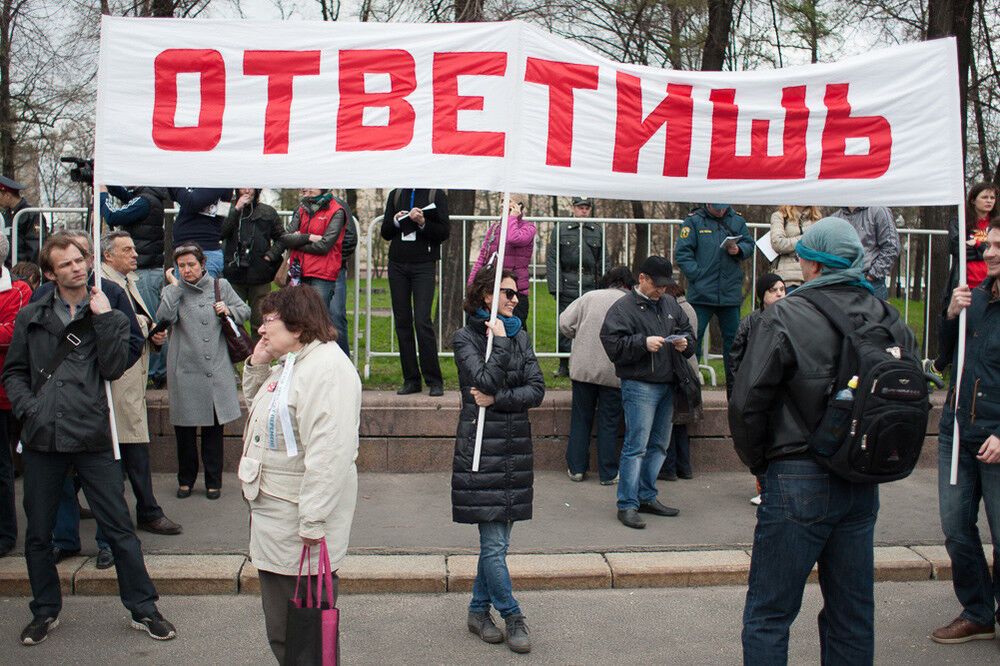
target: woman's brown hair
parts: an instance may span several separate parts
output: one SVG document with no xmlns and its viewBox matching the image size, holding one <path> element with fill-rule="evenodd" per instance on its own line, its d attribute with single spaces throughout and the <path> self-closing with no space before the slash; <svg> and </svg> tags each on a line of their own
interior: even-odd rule
<svg viewBox="0 0 1000 666">
<path fill-rule="evenodd" d="M 337 340 L 337 333 L 330 321 L 328 311 L 317 292 L 308 285 L 288 286 L 265 296 L 260 306 L 262 315 L 276 313 L 289 331 L 293 333 L 300 333 L 299 341 L 305 345 L 316 339 L 324 343 Z"/>
<path fill-rule="evenodd" d="M 468 287 L 463 305 L 464 311 L 470 315 L 476 315 L 477 311 L 481 309 L 488 310 L 485 301 L 485 295 L 492 294 L 495 278 L 495 267 L 481 269 Z M 501 280 L 510 278 L 516 281 L 516 276 L 512 270 L 504 269 L 501 275 Z"/>
<path fill-rule="evenodd" d="M 204 267 L 206 263 L 206 256 L 200 245 L 196 243 L 186 243 L 179 246 L 173 251 L 173 259 L 176 264 L 180 257 L 187 255 L 192 255 Z"/>
</svg>

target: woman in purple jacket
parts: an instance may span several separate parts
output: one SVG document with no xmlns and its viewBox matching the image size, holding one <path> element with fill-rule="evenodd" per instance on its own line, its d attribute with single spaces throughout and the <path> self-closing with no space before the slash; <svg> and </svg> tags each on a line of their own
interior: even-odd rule
<svg viewBox="0 0 1000 666">
<path fill-rule="evenodd" d="M 508 226 L 503 268 L 515 272 L 518 294 L 518 302 L 512 314 L 521 320 L 522 325 L 526 330 L 528 311 L 530 280 L 530 264 L 533 253 L 536 230 L 534 223 L 524 219 L 524 203 L 520 201 L 512 201 L 508 213 Z M 471 285 L 481 268 L 492 266 L 499 249 L 500 222 L 489 225 L 477 259 L 468 278 L 467 285 Z"/>
</svg>

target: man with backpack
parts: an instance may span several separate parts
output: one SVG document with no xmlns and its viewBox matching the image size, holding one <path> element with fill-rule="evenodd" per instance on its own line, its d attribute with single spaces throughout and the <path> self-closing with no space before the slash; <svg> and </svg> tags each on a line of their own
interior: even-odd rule
<svg viewBox="0 0 1000 666">
<path fill-rule="evenodd" d="M 960 285 L 954 290 L 948 307 L 942 318 L 940 339 L 941 357 L 951 359 L 957 348 L 960 312 L 967 308 L 966 352 L 960 387 L 957 410 L 955 406 L 956 373 L 952 371 L 951 386 L 940 421 L 939 468 L 939 510 L 946 546 L 952 565 L 952 580 L 956 595 L 963 608 L 959 618 L 931 633 L 931 638 L 937 643 L 954 644 L 979 639 L 993 640 L 1000 596 L 1000 538 L 997 528 L 1000 517 L 1000 218 L 990 221 L 984 256 L 987 278 L 980 285 Z M 980 500 L 985 506 L 986 516 L 991 527 L 993 550 L 992 576 L 983 552 L 981 535 L 977 527 Z M 957 418 L 959 429 L 957 486 L 950 483 L 951 456 L 954 443 L 953 426 Z"/>
<path fill-rule="evenodd" d="M 745 664 L 787 663 L 789 629 L 799 611 L 806 581 L 816 563 L 825 605 L 819 616 L 820 643 L 825 662 L 871 665 L 874 658 L 874 579 L 873 534 L 879 506 L 877 482 L 906 477 L 919 456 L 929 408 L 926 382 L 915 354 L 916 340 L 896 311 L 874 296 L 872 286 L 864 278 L 864 252 L 855 230 L 844 220 L 825 218 L 808 229 L 796 246 L 805 284 L 764 312 L 751 335 L 729 405 L 729 420 L 736 451 L 752 473 L 765 476 L 762 504 L 758 509 L 742 636 Z"/>
</svg>

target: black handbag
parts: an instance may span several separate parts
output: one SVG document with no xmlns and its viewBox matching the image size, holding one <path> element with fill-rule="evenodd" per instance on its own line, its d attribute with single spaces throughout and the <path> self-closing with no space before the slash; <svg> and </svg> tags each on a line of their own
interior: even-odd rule
<svg viewBox="0 0 1000 666">
<path fill-rule="evenodd" d="M 682 412 L 695 416 L 699 413 L 702 405 L 702 395 L 699 375 L 689 364 L 683 354 L 675 349 L 671 349 L 672 368 L 675 382 L 675 413 Z"/>
<path fill-rule="evenodd" d="M 244 361 L 253 354 L 254 344 L 244 328 L 236 324 L 234 320 L 228 315 L 222 313 L 218 315 L 221 320 L 223 335 L 231 362 L 239 363 Z M 214 278 L 214 287 L 215 302 L 222 301 L 219 283 L 219 278 Z"/>
</svg>

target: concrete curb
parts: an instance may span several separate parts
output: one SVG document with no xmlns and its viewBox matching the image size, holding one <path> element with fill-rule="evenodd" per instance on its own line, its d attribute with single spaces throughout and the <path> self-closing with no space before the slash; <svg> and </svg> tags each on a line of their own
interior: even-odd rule
<svg viewBox="0 0 1000 666">
<path fill-rule="evenodd" d="M 749 550 L 716 550 L 547 554 L 510 554 L 507 560 L 515 590 L 550 590 L 746 585 L 751 559 Z M 469 592 L 476 574 L 477 556 L 468 554 L 400 555 L 349 555 L 339 571 L 341 594 Z M 241 554 L 216 555 L 194 554 L 190 555 L 147 555 L 144 561 L 160 595 L 212 595 L 259 594 L 258 570 Z M 943 546 L 916 545 L 875 547 L 875 580 L 881 581 L 951 580 L 951 565 Z M 115 569 L 99 571 L 94 567 L 94 559 L 76 556 L 57 565 L 64 595 L 118 595 Z M 0 557 L 0 596 L 19 597 L 31 595 L 26 566 L 22 557 Z M 991 561 L 991 549 L 984 546 L 987 561 Z M 816 582 L 815 569 L 808 581 Z"/>
</svg>

